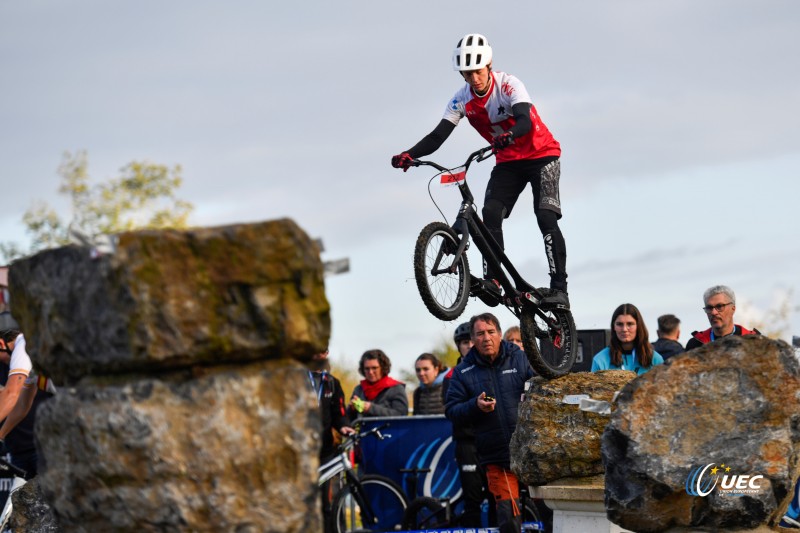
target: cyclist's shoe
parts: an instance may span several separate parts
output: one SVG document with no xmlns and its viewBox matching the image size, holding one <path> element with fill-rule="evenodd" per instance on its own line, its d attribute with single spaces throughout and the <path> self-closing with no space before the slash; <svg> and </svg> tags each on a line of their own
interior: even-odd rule
<svg viewBox="0 0 800 533">
<path fill-rule="evenodd" d="M 502 300 L 502 289 L 498 281 L 493 279 L 490 280 L 472 277 L 471 284 L 470 294 L 479 298 L 482 302 L 488 306 L 493 307 L 497 306 Z"/>
<path fill-rule="evenodd" d="M 555 308 L 569 309 L 570 307 L 567 293 L 557 289 L 541 289 L 541 291 L 544 295 L 539 304 L 541 308 L 546 309 L 557 309 Z"/>
</svg>

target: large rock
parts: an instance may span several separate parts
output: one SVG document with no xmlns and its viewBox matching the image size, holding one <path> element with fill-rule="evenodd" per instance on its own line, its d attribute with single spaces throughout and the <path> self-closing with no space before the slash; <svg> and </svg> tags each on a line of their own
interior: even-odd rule
<svg viewBox="0 0 800 533">
<path fill-rule="evenodd" d="M 37 429 L 47 466 L 39 475 L 43 492 L 56 510 L 59 521 L 66 531 L 107 531 L 130 532 L 165 531 L 298 532 L 321 531 L 320 514 L 312 512 L 318 502 L 317 475 L 319 440 L 318 406 L 306 383 L 308 373 L 297 364 L 282 362 L 255 363 L 234 369 L 217 369 L 191 379 L 183 375 L 155 377 L 124 384 L 65 389 L 38 409 Z"/>
<path fill-rule="evenodd" d="M 601 437 L 610 417 L 606 415 L 582 411 L 577 403 L 564 403 L 564 398 L 569 396 L 586 395 L 595 400 L 610 402 L 616 392 L 637 375 L 633 372 L 620 370 L 595 373 L 574 373 L 552 380 L 546 380 L 538 377 L 533 379 L 519 407 L 518 424 L 511 440 L 511 467 L 523 483 L 530 486 L 543 485 L 560 478 L 591 476 L 604 473 L 601 455 Z"/>
<path fill-rule="evenodd" d="M 36 363 L 61 385 L 74 384 L 87 375 L 138 372 L 235 361 L 249 361 L 283 357 L 306 358 L 324 348 L 330 333 L 329 306 L 324 294 L 323 267 L 313 241 L 290 219 L 260 223 L 180 231 L 140 231 L 119 234 L 115 253 L 97 256 L 91 248 L 72 246 L 45 251 L 11 265 L 9 279 L 14 314 L 27 334 L 29 352 L 35 356 Z"/>
<path fill-rule="evenodd" d="M 662 531 L 672 527 L 729 531 L 777 524 L 791 499 L 793 486 L 800 473 L 799 451 L 800 435 L 800 366 L 788 344 L 758 336 L 725 338 L 671 359 L 668 364 L 658 367 L 629 383 L 618 397 L 616 409 L 602 439 L 607 509 L 610 520 L 627 529 L 644 532 Z M 742 483 L 739 491 L 727 492 L 722 488 L 735 479 Z M 743 476 L 764 476 L 754 480 Z"/>
<path fill-rule="evenodd" d="M 281 221 L 185 231 L 146 231 L 120 234 L 115 252 L 98 255 L 94 249 L 74 246 L 50 250 L 12 264 L 10 274 L 11 299 L 35 366 L 56 381 L 60 392 L 38 408 L 36 427 L 40 453 L 39 476 L 41 491 L 65 531 L 91 532 L 208 531 L 297 533 L 322 530 L 316 472 L 320 442 L 319 407 L 307 384 L 307 372 L 299 363 L 327 345 L 330 327 L 329 306 L 324 293 L 322 264 L 316 246 L 292 221 Z"/>
</svg>

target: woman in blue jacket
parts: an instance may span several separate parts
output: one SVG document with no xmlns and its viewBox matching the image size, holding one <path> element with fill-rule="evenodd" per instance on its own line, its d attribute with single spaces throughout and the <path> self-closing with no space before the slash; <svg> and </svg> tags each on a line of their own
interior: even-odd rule
<svg viewBox="0 0 800 533">
<path fill-rule="evenodd" d="M 628 370 L 633 371 L 640 375 L 650 370 L 653 366 L 663 364 L 663 358 L 658 352 L 654 351 L 648 339 L 649 335 L 644 321 L 640 312 L 633 304 L 627 303 L 619 306 L 612 315 L 611 326 L 612 332 L 610 346 L 605 348 L 594 356 L 592 364 L 592 372 L 603 370 Z"/>
</svg>

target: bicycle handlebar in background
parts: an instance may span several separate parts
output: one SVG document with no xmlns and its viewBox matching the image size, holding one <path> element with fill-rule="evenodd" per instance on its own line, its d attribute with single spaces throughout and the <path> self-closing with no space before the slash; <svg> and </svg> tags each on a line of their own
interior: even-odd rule
<svg viewBox="0 0 800 533">
<path fill-rule="evenodd" d="M 0 476 L 5 477 L 1 474 L 9 473 L 15 476 L 20 477 L 27 480 L 27 472 L 15 466 L 0 456 Z"/>
</svg>

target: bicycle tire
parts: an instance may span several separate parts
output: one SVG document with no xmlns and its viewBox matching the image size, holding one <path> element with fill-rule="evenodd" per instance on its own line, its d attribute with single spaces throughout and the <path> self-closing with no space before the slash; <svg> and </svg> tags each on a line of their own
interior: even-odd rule
<svg viewBox="0 0 800 533">
<path fill-rule="evenodd" d="M 556 378 L 568 374 L 574 363 L 577 353 L 577 333 L 573 317 L 570 311 L 565 309 L 541 310 L 547 317 L 554 320 L 558 327 L 553 328 L 549 327 L 546 322 L 539 317 L 533 309 L 525 308 L 520 317 L 520 325 L 523 347 L 531 365 L 537 374 L 548 379 Z"/>
<path fill-rule="evenodd" d="M 361 502 L 362 495 L 356 496 L 351 492 L 353 488 L 349 485 L 343 487 L 333 500 L 330 519 L 331 532 L 340 533 L 354 533 L 358 531 L 394 531 L 402 525 L 407 505 L 406 497 L 401 487 L 391 479 L 378 475 L 366 475 L 358 480 L 364 495 L 368 502 Z M 369 505 L 376 517 L 376 524 L 361 524 L 361 505 Z"/>
<path fill-rule="evenodd" d="M 414 260 L 414 271 L 417 285 L 421 298 L 431 314 L 440 320 L 450 321 L 459 317 L 463 312 L 468 302 L 470 287 L 470 279 L 468 259 L 466 253 L 462 253 L 454 273 L 432 274 L 433 269 L 452 267 L 452 258 L 448 264 L 445 259 L 452 256 L 458 247 L 459 237 L 451 227 L 441 222 L 433 222 L 424 227 L 420 233 L 415 245 Z"/>
<path fill-rule="evenodd" d="M 451 525 L 447 518 L 447 510 L 440 500 L 430 497 L 418 497 L 410 502 L 406 510 L 403 526 L 403 530 L 418 530 L 433 529 L 447 527 Z"/>
</svg>

